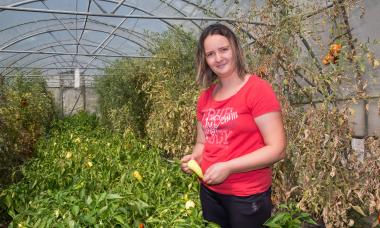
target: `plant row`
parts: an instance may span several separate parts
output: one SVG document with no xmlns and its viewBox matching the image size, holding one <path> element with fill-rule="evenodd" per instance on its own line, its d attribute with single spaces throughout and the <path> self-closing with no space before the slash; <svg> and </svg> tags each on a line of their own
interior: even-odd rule
<svg viewBox="0 0 380 228">
<path fill-rule="evenodd" d="M 0 198 L 6 207 L 13 220 L 9 227 L 84 227 L 88 226 L 99 227 L 196 227 L 204 227 L 201 215 L 199 201 L 197 194 L 198 184 L 194 176 L 189 176 L 181 172 L 178 161 L 163 159 L 157 149 L 149 148 L 127 131 L 123 134 L 113 133 L 97 125 L 96 117 L 82 113 L 73 117 L 56 122 L 48 139 L 39 141 L 36 158 L 29 161 L 22 169 L 23 179 L 18 183 L 10 186 L 2 192 Z"/>
<path fill-rule="evenodd" d="M 16 77 L 6 81 L 5 84 L 0 85 L 0 188 L 13 181 L 11 174 L 13 168 L 23 163 L 24 161 L 33 156 L 36 143 L 39 137 L 45 134 L 51 120 L 54 119 L 55 112 L 52 95 L 46 89 L 45 84 L 42 78 L 31 79 L 24 77 L 21 74 Z"/>
</svg>

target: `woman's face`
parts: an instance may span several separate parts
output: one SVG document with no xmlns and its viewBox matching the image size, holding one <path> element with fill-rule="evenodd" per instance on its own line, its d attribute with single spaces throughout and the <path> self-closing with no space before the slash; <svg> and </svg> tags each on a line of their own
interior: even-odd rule
<svg viewBox="0 0 380 228">
<path fill-rule="evenodd" d="M 234 74 L 236 70 L 236 66 L 234 53 L 229 41 L 226 37 L 220 35 L 214 34 L 216 35 L 209 35 L 204 41 L 205 56 L 207 64 L 216 75 L 221 78 L 230 76 Z"/>
</svg>

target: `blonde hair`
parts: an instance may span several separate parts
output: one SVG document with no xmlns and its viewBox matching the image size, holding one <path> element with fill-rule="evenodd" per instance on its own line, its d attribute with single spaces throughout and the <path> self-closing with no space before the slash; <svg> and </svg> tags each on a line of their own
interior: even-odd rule
<svg viewBox="0 0 380 228">
<path fill-rule="evenodd" d="M 196 82 L 203 87 L 209 87 L 213 81 L 217 79 L 217 75 L 213 72 L 206 62 L 205 53 L 204 42 L 207 37 L 211 35 L 220 35 L 226 37 L 228 40 L 235 56 L 235 61 L 237 69 L 238 75 L 242 80 L 247 73 L 247 70 L 245 64 L 245 60 L 243 51 L 239 42 L 236 36 L 231 29 L 226 26 L 222 24 L 217 23 L 208 26 L 204 29 L 199 38 L 197 51 L 196 58 L 196 65 L 197 71 Z"/>
</svg>

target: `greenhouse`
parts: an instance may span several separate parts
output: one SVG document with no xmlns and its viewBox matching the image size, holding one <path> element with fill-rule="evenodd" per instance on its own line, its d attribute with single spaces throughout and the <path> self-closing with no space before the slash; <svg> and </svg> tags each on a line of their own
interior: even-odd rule
<svg viewBox="0 0 380 228">
<path fill-rule="evenodd" d="M 204 202 L 200 197 L 202 187 L 210 177 L 203 164 L 192 176 L 183 165 L 187 155 L 194 155 L 200 138 L 210 144 L 209 132 L 217 148 L 233 146 L 226 141 L 232 131 L 225 130 L 223 124 L 238 118 L 238 114 L 226 109 L 215 115 L 208 131 L 200 120 L 202 99 L 212 87 L 214 99 L 223 91 L 222 84 L 225 57 L 213 64 L 211 54 L 233 52 L 236 69 L 246 69 L 250 77 L 266 83 L 245 95 L 244 102 L 263 93 L 266 84 L 272 89 L 279 104 L 278 108 L 286 139 L 285 156 L 264 165 L 238 172 L 242 175 L 269 170 L 271 195 L 270 218 L 266 219 L 263 227 L 380 227 L 380 25 L 377 20 L 380 9 L 380 1 L 372 0 L 208 0 L 1 0 L 0 5 L 0 227 L 220 227 L 220 223 L 205 218 Z M 206 42 L 209 37 L 221 36 L 210 33 L 201 44 L 197 42 L 211 25 L 224 25 L 236 35 L 241 47 L 235 46 L 227 35 L 222 35 L 229 43 L 228 48 L 202 52 L 220 42 Z M 273 123 L 251 114 L 264 146 L 277 134 L 262 127 Z M 211 72 L 213 77 L 209 84 L 199 80 L 202 67 Z M 229 97 L 216 102 L 225 101 L 245 91 L 251 78 Z M 216 190 L 237 173 L 228 173 L 227 179 L 215 184 Z M 269 106 L 271 102 L 263 99 L 262 104 Z M 229 156 L 220 164 L 234 159 Z M 224 132 L 219 138 L 213 133 Z M 245 61 L 240 67 L 238 60 Z"/>
</svg>

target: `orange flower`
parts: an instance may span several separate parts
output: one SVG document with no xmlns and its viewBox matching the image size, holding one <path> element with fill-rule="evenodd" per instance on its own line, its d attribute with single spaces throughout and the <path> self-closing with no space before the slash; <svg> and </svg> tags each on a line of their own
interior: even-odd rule
<svg viewBox="0 0 380 228">
<path fill-rule="evenodd" d="M 142 223 L 140 223 L 138 227 L 140 228 L 144 228 L 144 224 Z"/>
</svg>

